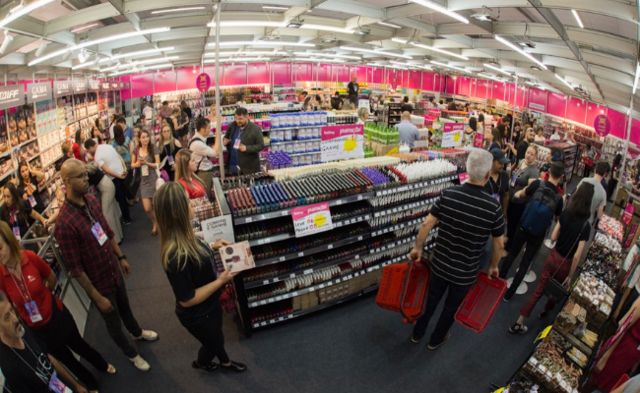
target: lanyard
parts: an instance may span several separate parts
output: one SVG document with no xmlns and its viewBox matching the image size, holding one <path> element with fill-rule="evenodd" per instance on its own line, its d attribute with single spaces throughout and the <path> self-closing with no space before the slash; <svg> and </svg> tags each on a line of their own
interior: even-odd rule
<svg viewBox="0 0 640 393">
<path fill-rule="evenodd" d="M 96 221 L 91 214 L 89 207 L 85 203 L 84 209 L 88 216 L 92 225 L 96 223 Z"/>
<path fill-rule="evenodd" d="M 12 280 L 20 293 L 25 303 L 32 301 L 32 299 L 28 290 L 26 282 L 24 278 L 24 273 L 23 269 L 20 269 L 20 275 L 19 280 L 16 280 L 16 278 L 13 272 L 9 271 L 10 277 L 11 275 Z"/>
<path fill-rule="evenodd" d="M 36 361 L 41 365 L 43 369 L 47 374 L 47 379 L 50 379 L 52 375 L 48 370 L 47 364 L 41 361 L 40 359 L 30 347 L 27 341 L 23 339 L 25 346 L 31 353 Z M 36 376 L 42 381 L 48 384 L 48 380 L 46 381 L 42 378 L 39 372 L 35 369 L 13 348 L 9 347 L 12 351 L 29 369 L 33 371 Z"/>
</svg>

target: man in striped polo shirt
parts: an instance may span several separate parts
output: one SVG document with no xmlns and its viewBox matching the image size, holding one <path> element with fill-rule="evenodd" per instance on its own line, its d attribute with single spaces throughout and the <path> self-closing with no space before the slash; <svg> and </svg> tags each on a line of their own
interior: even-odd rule
<svg viewBox="0 0 640 393">
<path fill-rule="evenodd" d="M 479 261 L 489 237 L 493 237 L 493 250 L 488 275 L 498 278 L 498 264 L 504 250 L 504 235 L 505 225 L 501 205 L 483 190 L 488 179 L 493 160 L 492 153 L 474 148 L 469 155 L 466 163 L 469 176 L 468 183 L 447 189 L 436 203 L 420 228 L 415 245 L 409 256 L 414 261 L 421 261 L 424 243 L 432 227 L 439 226 L 433 257 L 429 264 L 431 275 L 424 314 L 416 322 L 411 339 L 412 343 L 418 343 L 424 335 L 430 320 L 440 302 L 448 290 L 443 311 L 427 346 L 428 350 L 435 350 L 443 344 L 448 337 L 448 332 L 454 321 L 454 315 L 471 287 L 475 283 L 480 267 Z"/>
</svg>

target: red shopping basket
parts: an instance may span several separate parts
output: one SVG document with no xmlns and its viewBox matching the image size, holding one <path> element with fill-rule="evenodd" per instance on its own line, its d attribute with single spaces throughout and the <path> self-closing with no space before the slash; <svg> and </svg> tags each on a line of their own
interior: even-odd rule
<svg viewBox="0 0 640 393">
<path fill-rule="evenodd" d="M 497 309 L 499 302 L 507 288 L 507 281 L 498 278 L 492 279 L 485 272 L 479 273 L 477 282 L 468 293 L 459 308 L 455 316 L 456 320 L 465 326 L 478 333 L 482 332 L 486 327 Z"/>
<path fill-rule="evenodd" d="M 376 302 L 380 307 L 388 310 L 400 312 L 405 323 L 412 323 L 419 318 L 423 311 L 423 307 L 427 291 L 429 278 L 429 270 L 421 263 L 409 262 L 388 265 L 383 268 L 382 276 L 376 298 Z"/>
</svg>

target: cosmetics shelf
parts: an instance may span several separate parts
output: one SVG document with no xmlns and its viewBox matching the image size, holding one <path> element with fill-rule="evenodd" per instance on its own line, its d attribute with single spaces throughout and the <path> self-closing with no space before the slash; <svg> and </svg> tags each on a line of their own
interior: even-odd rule
<svg viewBox="0 0 640 393">
<path fill-rule="evenodd" d="M 390 214 L 399 213 L 416 208 L 423 207 L 427 207 L 425 206 L 431 207 L 440 197 L 433 197 L 428 199 L 420 201 L 412 202 L 411 203 L 397 206 L 385 210 L 373 212 L 373 216 L 374 218 L 378 217 L 382 217 L 386 216 Z"/>
<path fill-rule="evenodd" d="M 458 179 L 457 174 L 452 174 L 445 176 L 418 182 L 406 184 L 403 184 L 398 186 L 376 190 L 375 195 L 376 197 L 389 195 L 394 194 L 400 192 L 408 191 L 425 187 L 433 185 L 445 183 L 449 181 L 453 181 Z"/>
</svg>

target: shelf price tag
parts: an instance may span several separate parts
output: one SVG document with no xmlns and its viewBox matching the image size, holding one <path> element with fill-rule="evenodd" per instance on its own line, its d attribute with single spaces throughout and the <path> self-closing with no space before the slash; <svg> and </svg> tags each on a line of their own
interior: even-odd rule
<svg viewBox="0 0 640 393">
<path fill-rule="evenodd" d="M 328 231 L 334 228 L 328 202 L 319 203 L 293 208 L 291 211 L 291 215 L 293 219 L 295 234 L 297 238 Z"/>
</svg>

